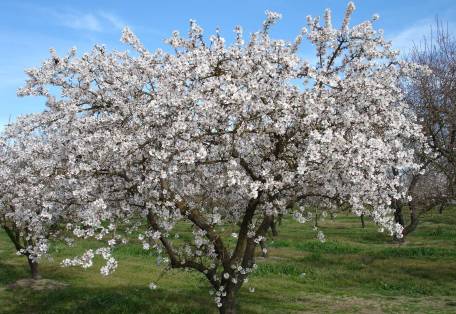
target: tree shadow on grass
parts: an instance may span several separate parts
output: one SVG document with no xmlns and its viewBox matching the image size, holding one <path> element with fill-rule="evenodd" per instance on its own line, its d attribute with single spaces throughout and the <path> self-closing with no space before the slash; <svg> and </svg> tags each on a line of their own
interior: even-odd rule
<svg viewBox="0 0 456 314">
<path fill-rule="evenodd" d="M 176 292 L 165 290 L 151 290 L 145 287 L 131 286 L 128 287 L 122 286 L 114 288 L 93 288 L 69 287 L 57 290 L 39 291 L 39 292 L 28 289 L 21 289 L 14 292 L 13 300 L 6 313 L 82 313 L 86 314 L 93 313 L 191 313 L 197 314 L 201 313 L 217 313 L 213 302 L 208 302 L 209 300 L 202 291 L 187 290 L 184 292 Z"/>
<path fill-rule="evenodd" d="M 44 277 L 63 282 L 70 283 L 70 286 L 49 290 L 36 291 L 29 287 L 12 289 L 7 288 L 9 284 L 13 283 L 22 278 L 29 277 L 26 266 L 12 265 L 0 262 L 0 313 L 82 313 L 86 314 L 93 313 L 189 313 L 218 313 L 211 297 L 207 294 L 207 290 L 202 288 L 192 288 L 186 287 L 182 290 L 176 291 L 162 289 L 152 290 L 144 286 L 121 286 L 105 288 L 75 286 L 74 282 L 78 282 L 77 273 L 70 272 L 66 273 L 58 270 L 52 273 L 48 270 L 43 272 Z"/>
<path fill-rule="evenodd" d="M 84 282 L 84 278 L 77 270 L 56 268 L 51 265 L 43 265 L 42 270 L 43 277 L 65 283 L 69 283 L 69 286 L 50 290 L 43 290 L 37 291 L 28 287 L 24 288 L 8 289 L 8 285 L 29 276 L 27 264 L 22 265 L 18 263 L 8 264 L 0 260 L 0 313 L 4 314 L 31 313 L 82 313 L 86 314 L 97 313 L 151 313 L 214 314 L 219 313 L 212 298 L 208 293 L 207 287 L 194 287 L 184 286 L 175 290 L 164 288 L 152 290 L 143 285 L 118 286 L 104 287 L 89 286 L 85 287 L 77 284 Z M 245 310 L 242 305 L 238 307 L 240 313 L 251 314 L 260 312 Z M 249 299 L 244 298 L 243 302 Z"/>
<path fill-rule="evenodd" d="M 29 277 L 30 276 L 28 272 L 26 271 L 27 269 L 24 264 L 24 267 L 19 267 L 16 265 L 7 264 L 0 261 L 0 286 L 3 286 L 9 284 L 13 282 L 19 278 Z M 25 258 L 24 261 L 25 263 Z"/>
<path fill-rule="evenodd" d="M 45 262 L 39 266 L 43 278 L 54 280 L 69 284 L 69 286 L 55 289 L 35 291 L 29 287 L 12 289 L 7 287 L 21 278 L 29 278 L 30 274 L 26 261 L 17 257 L 1 254 L 0 259 L 0 313 L 87 313 L 196 313 L 218 313 L 212 298 L 207 294 L 207 288 L 196 288 L 186 287 L 177 291 L 166 289 L 151 290 L 144 286 L 124 286 L 98 287 L 94 286 L 80 287 L 77 283 L 84 282 L 84 276 L 77 270 L 56 267 L 53 263 Z"/>
</svg>

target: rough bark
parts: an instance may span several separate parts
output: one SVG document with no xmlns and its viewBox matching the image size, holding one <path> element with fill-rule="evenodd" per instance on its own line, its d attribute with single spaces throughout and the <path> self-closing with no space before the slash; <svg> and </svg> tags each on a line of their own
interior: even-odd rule
<svg viewBox="0 0 456 314">
<path fill-rule="evenodd" d="M 403 232 L 402 231 L 403 238 L 401 239 L 405 239 L 406 236 L 412 232 L 417 228 L 419 222 L 418 211 L 415 205 L 411 203 L 409 204 L 410 210 L 410 222 L 406 227 L 405 225 Z"/>
<path fill-rule="evenodd" d="M 221 301 L 222 305 L 223 306 L 219 308 L 219 312 L 222 314 L 235 314 L 236 312 L 236 292 L 234 288 L 232 288 L 227 291 L 226 292 L 226 296 L 222 297 Z"/>
<path fill-rule="evenodd" d="M 36 280 L 41 278 L 40 274 L 39 273 L 38 266 L 38 262 L 35 261 L 35 262 L 28 256 L 27 255 L 27 259 L 31 273 L 32 279 Z"/>
</svg>

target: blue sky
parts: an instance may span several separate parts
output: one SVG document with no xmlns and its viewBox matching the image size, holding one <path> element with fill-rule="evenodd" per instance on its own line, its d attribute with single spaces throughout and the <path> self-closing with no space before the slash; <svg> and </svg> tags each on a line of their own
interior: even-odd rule
<svg viewBox="0 0 456 314">
<path fill-rule="evenodd" d="M 293 39 L 305 23 L 306 15 L 321 15 L 325 8 L 331 8 L 333 12 L 334 24 L 340 22 L 345 8 L 348 1 L 334 0 L 247 0 L 219 1 L 215 0 L 181 1 L 85 1 L 37 1 L 1 0 L 0 8 L 0 128 L 20 114 L 41 111 L 44 107 L 44 100 L 36 97 L 16 98 L 16 89 L 22 85 L 25 79 L 23 69 L 37 66 L 48 57 L 50 47 L 56 48 L 60 54 L 64 54 L 72 47 L 77 47 L 79 53 L 89 50 L 94 43 L 102 43 L 112 49 L 127 49 L 119 41 L 121 30 L 125 25 L 130 26 L 148 48 L 152 50 L 165 47 L 163 40 L 169 36 L 173 30 L 187 31 L 189 18 L 195 19 L 205 30 L 205 34 L 210 34 L 219 26 L 224 37 L 231 39 L 233 26 L 242 25 L 246 34 L 258 29 L 264 17 L 264 11 L 267 9 L 283 13 L 283 20 L 273 28 L 272 36 Z M 370 18 L 375 12 L 381 17 L 376 26 L 384 29 L 386 37 L 398 48 L 405 51 L 427 34 L 436 17 L 448 23 L 450 31 L 456 31 L 456 0 L 360 0 L 354 1 L 357 8 L 352 19 L 353 24 Z"/>
</svg>

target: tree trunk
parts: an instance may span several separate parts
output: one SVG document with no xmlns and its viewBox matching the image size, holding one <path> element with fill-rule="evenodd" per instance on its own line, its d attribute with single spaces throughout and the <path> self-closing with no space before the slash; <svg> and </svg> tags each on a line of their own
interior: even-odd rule
<svg viewBox="0 0 456 314">
<path fill-rule="evenodd" d="M 403 239 L 417 228 L 419 221 L 417 209 L 414 204 L 410 203 L 409 202 L 410 210 L 410 223 L 404 228 L 403 233 Z"/>
<path fill-rule="evenodd" d="M 443 214 L 444 205 L 442 203 L 439 207 L 439 214 Z"/>
<path fill-rule="evenodd" d="M 363 213 L 360 217 L 362 228 L 365 228 L 364 214 Z"/>
<path fill-rule="evenodd" d="M 5 226 L 4 225 L 4 229 L 9 237 L 13 243 L 17 251 L 19 251 L 24 248 L 23 247 L 20 242 L 20 240 L 19 233 Z M 31 273 L 32 279 L 37 279 L 41 278 L 39 274 L 38 267 L 38 263 L 31 260 L 29 254 L 24 254 L 27 259 Z"/>
<path fill-rule="evenodd" d="M 278 236 L 277 223 L 277 222 L 274 218 L 271 224 L 271 229 L 273 237 L 274 236 Z"/>
<path fill-rule="evenodd" d="M 260 243 L 262 257 L 267 257 L 267 248 L 266 244 L 264 240 L 261 240 Z"/>
<path fill-rule="evenodd" d="M 408 202 L 408 203 L 410 211 L 410 221 L 408 225 L 406 227 L 403 221 L 402 226 L 404 226 L 404 228 L 402 234 L 403 236 L 401 240 L 404 241 L 406 236 L 412 232 L 417 228 L 419 221 L 419 217 L 418 209 L 416 205 L 414 200 L 412 200 Z M 409 191 L 413 191 L 417 183 L 420 176 L 416 175 L 417 176 L 414 176 L 411 182 L 409 187 Z M 433 206 L 429 207 L 432 208 Z"/>
<path fill-rule="evenodd" d="M 394 202 L 395 210 L 394 214 L 395 222 L 400 224 L 402 227 L 405 224 L 403 216 L 402 209 L 398 201 L 396 199 Z"/>
<path fill-rule="evenodd" d="M 402 211 L 402 208 L 398 200 L 394 200 L 393 203 L 395 208 L 394 217 L 395 222 L 400 224 L 403 227 L 405 227 L 405 223 Z M 393 240 L 397 242 L 404 242 L 405 238 L 405 236 L 403 233 L 401 238 L 400 238 L 396 235 L 394 235 Z"/>
<path fill-rule="evenodd" d="M 31 273 L 32 279 L 36 280 L 41 278 L 40 274 L 39 276 L 38 266 L 38 262 L 34 262 L 28 257 L 30 256 L 26 256 L 27 258 Z"/>
<path fill-rule="evenodd" d="M 226 296 L 222 297 L 221 301 L 222 305 L 223 306 L 219 308 L 219 312 L 222 314 L 236 314 L 236 296 L 235 289 L 231 289 L 227 291 L 226 292 Z"/>
<path fill-rule="evenodd" d="M 279 227 L 282 223 L 283 214 L 279 214 L 278 217 L 278 221 Z"/>
</svg>

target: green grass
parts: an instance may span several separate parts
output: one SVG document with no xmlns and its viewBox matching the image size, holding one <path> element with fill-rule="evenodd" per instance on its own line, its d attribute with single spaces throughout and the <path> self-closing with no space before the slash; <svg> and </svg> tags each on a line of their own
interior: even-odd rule
<svg viewBox="0 0 456 314">
<path fill-rule="evenodd" d="M 269 254 L 267 258 L 257 257 L 258 268 L 241 290 L 239 297 L 239 313 L 456 313 L 456 209 L 445 211 L 443 215 L 431 213 L 424 217 L 417 230 L 401 245 L 393 243 L 388 235 L 377 232 L 375 226 L 369 222 L 364 230 L 358 218 L 342 215 L 333 220 L 327 220 L 320 225 L 328 240 L 324 243 L 318 242 L 310 225 L 301 225 L 287 218 L 279 229 L 279 236 L 269 243 Z M 36 291 L 25 289 L 9 290 L 6 285 L 28 276 L 25 258 L 15 255 L 13 247 L 4 234 L 0 231 L 0 313 L 216 313 L 207 282 L 200 274 L 178 270 L 167 271 L 156 265 L 156 254 L 142 250 L 137 242 L 116 249 L 114 254 L 119 259 L 119 266 L 116 272 L 108 277 L 101 277 L 96 267 L 84 270 L 79 268 L 61 268 L 58 263 L 64 258 L 79 254 L 97 242 L 83 242 L 71 249 L 59 243 L 53 246 L 54 261 L 42 262 L 41 269 L 43 277 L 68 283 L 68 287 L 58 290 Z M 147 288 L 149 282 L 159 279 L 159 288 L 153 291 Z M 255 293 L 249 292 L 249 287 L 255 287 Z"/>
</svg>

